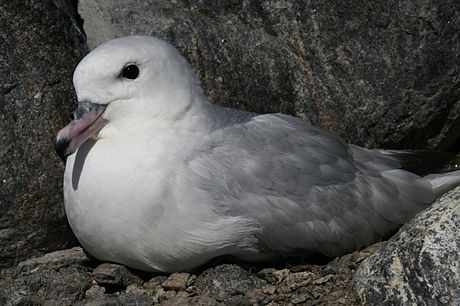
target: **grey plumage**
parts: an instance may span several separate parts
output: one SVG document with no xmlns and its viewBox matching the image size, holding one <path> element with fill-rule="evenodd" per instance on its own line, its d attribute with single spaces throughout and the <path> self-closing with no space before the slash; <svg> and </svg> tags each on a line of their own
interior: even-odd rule
<svg viewBox="0 0 460 306">
<path fill-rule="evenodd" d="M 261 226 L 260 246 L 265 252 L 279 254 L 298 254 L 307 251 L 333 256 L 341 255 L 377 240 L 406 222 L 435 199 L 433 188 L 429 181 L 402 169 L 398 160 L 374 150 L 369 150 L 353 145 L 348 145 L 336 136 L 296 118 L 280 114 L 256 115 L 249 120 L 222 126 L 210 133 L 206 153 L 195 157 L 189 163 L 194 175 L 200 179 L 197 187 L 208 190 L 225 186 L 226 191 L 213 194 L 212 201 L 223 206 L 226 214 L 249 216 Z M 455 185 L 460 182 L 459 173 L 452 176 Z"/>
</svg>

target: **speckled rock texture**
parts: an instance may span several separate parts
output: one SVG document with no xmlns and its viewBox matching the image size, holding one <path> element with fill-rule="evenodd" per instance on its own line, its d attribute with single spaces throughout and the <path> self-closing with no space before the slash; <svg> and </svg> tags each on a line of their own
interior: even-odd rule
<svg viewBox="0 0 460 306">
<path fill-rule="evenodd" d="M 379 245 L 374 245 L 363 251 L 344 256 L 324 265 L 305 265 L 298 261 L 294 263 L 282 262 L 266 266 L 256 265 L 214 262 L 196 271 L 159 275 L 132 270 L 118 264 L 92 262 L 84 253 L 80 247 L 49 253 L 44 256 L 22 262 L 15 268 L 4 269 L 0 274 L 0 305 L 83 305 L 87 306 L 116 305 L 353 305 L 357 299 L 350 286 L 354 272 L 360 262 L 376 250 Z"/>
<path fill-rule="evenodd" d="M 348 141 L 367 147 L 446 150 L 455 146 L 460 134 L 460 7 L 459 0 L 372 1 L 332 0 L 294 1 L 255 1 L 245 0 L 227 1 L 201 0 L 181 1 L 147 0 L 141 1 L 81 0 L 79 9 L 91 47 L 118 36 L 133 34 L 148 34 L 164 38 L 178 47 L 192 63 L 211 100 L 219 104 L 259 112 L 282 112 L 299 116 L 342 136 Z"/>
<path fill-rule="evenodd" d="M 443 196 L 429 208 L 421 213 L 412 221 L 407 224 L 377 252 L 365 260 L 360 266 L 355 276 L 354 287 L 362 303 L 368 305 L 460 305 L 460 187 Z"/>
<path fill-rule="evenodd" d="M 55 155 L 52 144 L 56 132 L 68 120 L 67 115 L 75 104 L 75 99 L 71 79 L 74 67 L 86 51 L 84 36 L 73 22 L 71 17 L 56 7 L 51 0 L 25 0 L 23 1 L 0 1 L 0 8 L 0 160 L 0 267 L 10 266 L 26 258 L 71 245 L 76 243 L 67 225 L 63 207 L 62 184 L 63 165 Z"/>
</svg>

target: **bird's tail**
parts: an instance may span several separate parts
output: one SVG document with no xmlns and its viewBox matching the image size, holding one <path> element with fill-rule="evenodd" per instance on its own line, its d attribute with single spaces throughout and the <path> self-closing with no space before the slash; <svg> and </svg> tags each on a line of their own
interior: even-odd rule
<svg viewBox="0 0 460 306">
<path fill-rule="evenodd" d="M 460 184 L 460 170 L 439 174 L 431 174 L 424 177 L 426 179 L 430 182 L 433 188 L 434 192 L 436 198 L 447 192 Z"/>
</svg>

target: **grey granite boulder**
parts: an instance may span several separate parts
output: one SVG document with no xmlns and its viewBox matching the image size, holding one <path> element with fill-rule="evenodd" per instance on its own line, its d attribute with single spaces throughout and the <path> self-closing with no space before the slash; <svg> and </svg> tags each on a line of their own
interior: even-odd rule
<svg viewBox="0 0 460 306">
<path fill-rule="evenodd" d="M 379 250 L 364 261 L 360 266 L 355 276 L 354 287 L 362 303 L 368 305 L 460 305 L 460 187 L 442 197 L 429 208 L 421 213 L 405 226 Z"/>
<path fill-rule="evenodd" d="M 27 257 L 40 255 L 48 251 L 70 246 L 76 242 L 67 225 L 63 207 L 62 184 L 63 165 L 53 151 L 53 140 L 58 129 L 63 126 L 68 119 L 68 114 L 76 102 L 72 86 L 71 79 L 74 67 L 86 51 L 84 36 L 74 22 L 72 17 L 62 11 L 50 0 L 27 0 L 23 1 L 1 1 L 0 10 L 0 146 L 0 267 L 10 266 Z"/>
<path fill-rule="evenodd" d="M 192 63 L 211 100 L 219 104 L 259 112 L 283 112 L 299 116 L 345 137 L 348 141 L 369 147 L 434 149 L 443 150 L 452 148 L 459 139 L 460 105 L 460 47 L 458 35 L 460 31 L 460 2 L 456 0 L 375 1 L 327 0 L 301 1 L 204 1 L 200 0 L 182 1 L 147 0 L 141 1 L 81 0 L 79 5 L 90 47 L 112 38 L 132 34 L 150 34 L 166 39 L 178 47 Z"/>
</svg>

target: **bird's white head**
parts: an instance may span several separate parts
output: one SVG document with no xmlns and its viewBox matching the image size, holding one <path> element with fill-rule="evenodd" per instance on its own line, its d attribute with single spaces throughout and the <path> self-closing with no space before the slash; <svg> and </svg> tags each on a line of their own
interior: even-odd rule
<svg viewBox="0 0 460 306">
<path fill-rule="evenodd" d="M 170 44 L 162 40 L 148 36 L 130 36 L 116 39 L 103 44 L 96 48 L 81 61 L 75 70 L 73 80 L 79 103 L 79 107 L 71 114 L 72 122 L 58 133 L 55 145 L 56 150 L 63 159 L 77 150 L 79 145 L 99 131 L 109 122 L 114 125 L 131 122 L 175 120 L 190 108 L 203 94 L 199 83 L 186 59 Z"/>
</svg>

